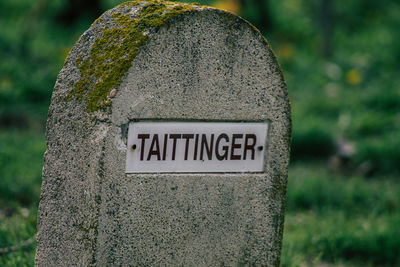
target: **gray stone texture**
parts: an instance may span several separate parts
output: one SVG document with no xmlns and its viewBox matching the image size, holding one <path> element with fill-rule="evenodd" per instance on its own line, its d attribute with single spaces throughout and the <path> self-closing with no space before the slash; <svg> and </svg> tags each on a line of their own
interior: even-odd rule
<svg viewBox="0 0 400 267">
<path fill-rule="evenodd" d="M 100 33 L 92 28 L 85 33 L 73 48 L 65 65 L 58 77 L 54 90 L 47 123 L 47 146 L 38 219 L 36 266 L 278 266 L 281 246 L 291 127 L 289 102 L 286 87 L 276 59 L 267 42 L 256 29 L 243 19 L 226 12 L 209 8 L 199 7 L 175 17 L 162 26 L 148 31 L 149 38 L 133 61 L 131 67 L 113 93 L 112 105 L 108 110 L 89 112 L 84 101 L 79 99 L 66 100 L 66 96 L 72 91 L 81 74 L 74 62 L 80 57 L 85 57 L 96 38 L 100 38 Z M 127 125 L 131 120 L 146 120 L 269 121 L 269 128 L 265 174 L 125 174 Z M 101 27 L 115 10 L 103 14 L 104 20 L 94 27 Z M 131 7 L 131 13 L 138 13 L 139 7 Z"/>
</svg>

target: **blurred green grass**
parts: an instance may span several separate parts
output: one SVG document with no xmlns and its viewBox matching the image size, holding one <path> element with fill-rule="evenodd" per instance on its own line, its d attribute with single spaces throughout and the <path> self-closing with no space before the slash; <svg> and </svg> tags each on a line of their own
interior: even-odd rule
<svg viewBox="0 0 400 267">
<path fill-rule="evenodd" d="M 39 131 L 10 129 L 5 130 L 3 128 L 0 132 L 0 168 L 1 172 L 0 187 L 0 249 L 17 245 L 24 241 L 34 236 L 36 232 L 36 218 L 41 182 L 41 169 L 43 165 L 43 156 L 45 149 L 45 140 L 43 132 Z M 34 257 L 34 245 L 30 245 L 14 252 L 0 254 L 0 266 L 32 266 Z"/>
<path fill-rule="evenodd" d="M 300 162 L 292 165 L 290 169 L 287 200 L 287 208 L 284 237 L 282 261 L 282 266 L 298 266 L 302 263 L 308 265 L 317 265 L 323 262 L 360 266 L 398 266 L 400 262 L 400 227 L 400 182 L 396 176 L 382 176 L 373 181 L 357 176 L 350 177 L 331 173 L 321 163 L 308 163 Z"/>
<path fill-rule="evenodd" d="M 400 3 L 393 0 L 355 0 L 344 4 L 339 1 L 330 1 L 330 28 L 322 28 L 321 3 L 326 0 L 300 0 L 264 1 L 268 20 L 263 20 L 257 0 L 239 1 L 233 0 L 197 1 L 199 3 L 217 5 L 221 8 L 235 8 L 238 13 L 260 28 L 276 52 L 287 82 L 292 108 L 293 129 L 292 156 L 287 195 L 287 207 L 282 256 L 282 266 L 400 266 L 400 187 L 399 183 L 400 163 Z M 18 244 L 36 233 L 36 218 L 45 145 L 44 126 L 51 93 L 57 75 L 70 48 L 95 18 L 84 14 L 68 24 L 59 20 L 59 15 L 67 6 L 67 0 L 40 0 L 33 3 L 27 0 L 5 0 L 0 2 L 0 101 L 0 249 Z M 35 245 L 32 244 L 14 252 L 0 254 L 0 266 L 33 266 Z M 117 0 L 100 0 L 101 9 L 105 10 L 123 1 Z M 330 40 L 325 40 L 324 31 L 328 31 Z M 326 52 L 326 41 L 331 49 Z"/>
<path fill-rule="evenodd" d="M 40 192 L 41 178 L 41 167 L 43 164 L 43 156 L 45 149 L 45 140 L 42 132 L 35 132 L 14 130 L 0 131 L 0 165 L 2 170 L 1 174 L 2 178 L 0 181 L 0 205 L 2 206 L 6 203 L 9 205 L 21 205 L 28 206 L 33 203 L 37 204 L 38 196 Z"/>
</svg>

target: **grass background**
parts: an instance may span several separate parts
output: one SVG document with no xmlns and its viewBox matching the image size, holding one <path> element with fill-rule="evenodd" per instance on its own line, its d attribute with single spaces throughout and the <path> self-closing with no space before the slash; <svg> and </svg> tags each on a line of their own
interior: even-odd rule
<svg viewBox="0 0 400 267">
<path fill-rule="evenodd" d="M 276 53 L 286 79 L 292 106 L 293 129 L 292 162 L 290 166 L 282 256 L 282 266 L 400 266 L 400 24 L 400 2 L 393 0 L 354 0 L 350 2 L 318 0 L 245 0 L 199 1 L 238 13 L 257 26 L 266 36 Z M 106 10 L 121 2 L 116 0 L 82 1 L 87 3 L 98 2 L 88 8 L 71 0 L 38 0 L 33 3 L 27 0 L 2 0 L 0 6 L 0 266 L 32 266 L 35 252 L 34 242 L 12 252 L 1 253 L 1 249 L 19 244 L 35 235 L 37 208 L 39 199 L 45 140 L 44 133 L 46 116 L 52 90 L 57 75 L 70 48 L 96 17 Z M 79 14 L 68 13 L 70 3 L 79 5 Z"/>
</svg>

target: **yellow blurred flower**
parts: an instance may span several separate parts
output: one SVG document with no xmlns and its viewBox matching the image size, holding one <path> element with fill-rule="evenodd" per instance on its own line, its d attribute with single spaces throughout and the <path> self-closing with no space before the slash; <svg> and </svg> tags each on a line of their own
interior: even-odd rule
<svg viewBox="0 0 400 267">
<path fill-rule="evenodd" d="M 241 7 L 240 5 L 240 1 L 238 0 L 218 0 L 213 6 L 216 8 L 221 9 L 237 14 L 239 13 Z"/>
<path fill-rule="evenodd" d="M 10 90 L 12 86 L 12 80 L 8 77 L 2 77 L 0 80 L 0 91 L 5 92 L 11 91 Z"/>
<path fill-rule="evenodd" d="M 295 50 L 292 44 L 290 43 L 282 43 L 278 48 L 278 52 L 279 56 L 283 58 L 284 59 L 291 59 L 293 56 L 295 52 Z"/>
<path fill-rule="evenodd" d="M 362 76 L 359 70 L 355 69 L 352 69 L 347 72 L 346 77 L 347 82 L 352 85 L 357 85 L 361 83 L 362 81 Z"/>
</svg>

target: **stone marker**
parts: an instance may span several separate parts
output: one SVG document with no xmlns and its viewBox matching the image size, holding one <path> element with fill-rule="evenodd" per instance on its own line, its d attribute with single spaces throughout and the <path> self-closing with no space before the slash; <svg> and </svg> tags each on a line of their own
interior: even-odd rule
<svg viewBox="0 0 400 267">
<path fill-rule="evenodd" d="M 47 123 L 47 146 L 38 219 L 36 266 L 225 266 L 247 265 L 279 266 L 291 128 L 289 103 L 284 80 L 276 59 L 267 42 L 258 31 L 246 21 L 230 13 L 212 8 L 186 4 L 148 0 L 127 2 L 105 13 L 85 32 L 71 50 L 59 75 L 54 90 Z"/>
</svg>

